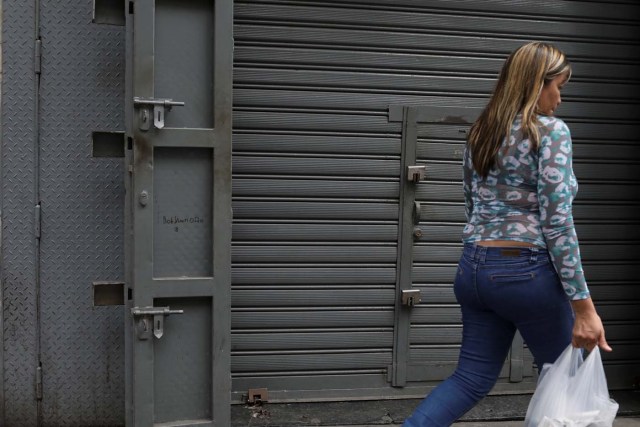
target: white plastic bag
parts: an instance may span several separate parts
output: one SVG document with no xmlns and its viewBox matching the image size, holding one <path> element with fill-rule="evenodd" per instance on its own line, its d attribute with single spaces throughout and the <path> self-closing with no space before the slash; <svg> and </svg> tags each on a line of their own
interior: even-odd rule
<svg viewBox="0 0 640 427">
<path fill-rule="evenodd" d="M 525 420 L 525 427 L 611 427 L 618 410 L 619 405 L 609 397 L 606 379 L 603 367 L 599 347 L 595 347 L 583 362 L 582 351 L 569 345 L 554 363 L 544 365 L 539 378 L 536 390 L 530 402 Z"/>
</svg>

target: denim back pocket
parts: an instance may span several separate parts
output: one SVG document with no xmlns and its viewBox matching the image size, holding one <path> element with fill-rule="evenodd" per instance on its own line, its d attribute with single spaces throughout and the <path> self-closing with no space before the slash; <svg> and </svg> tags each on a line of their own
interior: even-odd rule
<svg viewBox="0 0 640 427">
<path fill-rule="evenodd" d="M 512 271 L 514 272 L 508 272 L 492 274 L 490 276 L 490 280 L 497 283 L 511 283 L 516 282 L 529 281 L 535 279 L 536 273 L 532 271 L 524 272 Z"/>
</svg>

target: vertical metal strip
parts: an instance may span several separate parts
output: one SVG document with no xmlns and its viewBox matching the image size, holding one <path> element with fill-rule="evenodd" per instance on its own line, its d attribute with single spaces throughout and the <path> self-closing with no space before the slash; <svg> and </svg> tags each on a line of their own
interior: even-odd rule
<svg viewBox="0 0 640 427">
<path fill-rule="evenodd" d="M 396 275 L 396 290 L 393 361 L 391 382 L 394 387 L 403 387 L 407 380 L 407 367 L 409 356 L 409 343 L 411 308 L 402 305 L 402 290 L 412 288 L 413 238 L 413 209 L 415 198 L 415 187 L 407 180 L 406 171 L 409 165 L 415 164 L 416 160 L 417 132 L 417 109 L 413 107 L 404 107 L 403 112 L 403 118 L 400 171 L 400 181 L 398 239 L 398 249 Z"/>
<path fill-rule="evenodd" d="M 132 305 L 145 307 L 154 305 L 150 282 L 153 274 L 152 253 L 152 239 L 153 217 L 152 206 L 143 207 L 137 200 L 144 190 L 152 197 L 153 167 L 153 144 L 151 136 L 139 129 L 135 110 L 132 119 L 134 140 L 133 147 L 134 173 L 132 197 L 133 227 L 133 258 L 129 261 L 133 262 L 133 298 Z M 133 25 L 133 56 L 131 65 L 133 69 L 133 95 L 138 97 L 154 98 L 154 80 L 155 0 L 136 0 L 134 4 Z M 134 426 L 144 426 L 153 425 L 155 412 L 154 403 L 154 379 L 153 375 L 154 355 L 154 340 L 138 341 L 133 332 L 131 342 L 133 354 L 133 384 Z M 135 322 L 130 313 L 125 313 L 130 322 Z"/>
<path fill-rule="evenodd" d="M 124 181 L 125 190 L 124 213 L 124 272 L 125 276 L 124 297 L 124 312 L 125 364 L 124 368 L 125 386 L 125 426 L 134 426 L 133 357 L 133 323 L 131 319 L 130 310 L 133 306 L 129 296 L 133 281 L 133 207 L 132 200 L 133 188 L 132 184 L 133 174 L 133 96 L 133 45 L 134 5 L 133 0 L 124 1 L 125 15 L 125 97 L 124 106 L 125 110 L 124 119 L 127 142 L 124 160 L 125 164 Z"/>
<path fill-rule="evenodd" d="M 5 415 L 4 368 L 4 303 L 4 264 L 3 241 L 3 186 L 0 184 L 0 379 L 3 379 L 0 383 L 0 425 L 6 425 Z M 0 182 L 3 175 L 2 165 L 3 163 L 3 137 L 4 133 L 2 127 L 4 113 L 2 99 L 3 95 L 2 91 L 3 85 L 3 46 L 4 48 L 2 25 L 4 21 L 3 6 L 4 8 L 3 0 L 0 0 Z"/>
<path fill-rule="evenodd" d="M 42 319 L 41 282 L 41 236 L 40 187 L 40 110 L 41 48 L 40 17 L 41 9 L 40 0 L 35 0 L 34 70 L 35 75 L 34 84 L 34 178 L 34 196 L 35 200 L 34 207 L 38 214 L 34 217 L 35 258 L 34 262 L 36 310 L 36 350 L 36 357 L 34 373 L 36 388 L 36 411 L 37 426 L 41 426 L 43 419 L 42 409 L 43 389 L 43 381 L 41 349 L 42 327 L 41 323 Z"/>
<path fill-rule="evenodd" d="M 231 232 L 232 225 L 231 192 L 232 85 L 233 81 L 233 0 L 216 0 L 214 4 L 214 17 L 214 130 L 216 145 L 213 162 L 214 166 L 213 229 L 213 263 L 215 295 L 212 307 L 212 346 L 213 361 L 212 374 L 213 396 L 213 415 L 215 427 L 223 427 L 231 425 L 230 405 L 231 387 L 231 357 L 230 353 L 231 307 Z"/>
</svg>

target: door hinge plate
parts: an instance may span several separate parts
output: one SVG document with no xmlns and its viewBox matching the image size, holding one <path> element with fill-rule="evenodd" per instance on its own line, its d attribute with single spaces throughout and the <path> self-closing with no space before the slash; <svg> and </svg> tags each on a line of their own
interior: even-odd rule
<svg viewBox="0 0 640 427">
<path fill-rule="evenodd" d="M 35 41 L 34 52 L 34 71 L 37 75 L 41 73 L 41 61 L 42 53 L 41 51 L 42 43 L 40 39 L 36 39 Z"/>
<path fill-rule="evenodd" d="M 42 377 L 42 366 L 38 366 L 36 369 L 36 399 L 38 400 L 42 400 L 43 396 Z"/>
<path fill-rule="evenodd" d="M 35 206 L 34 213 L 34 232 L 36 239 L 40 239 L 41 235 L 41 208 L 40 204 L 39 204 Z"/>
</svg>

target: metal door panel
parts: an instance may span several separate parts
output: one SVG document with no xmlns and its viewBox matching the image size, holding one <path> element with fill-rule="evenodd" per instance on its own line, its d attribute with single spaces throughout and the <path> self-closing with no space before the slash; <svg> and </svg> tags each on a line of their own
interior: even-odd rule
<svg viewBox="0 0 640 427">
<path fill-rule="evenodd" d="M 350 198 L 355 200 L 370 199 L 387 200 L 397 197 L 398 184 L 396 179 L 390 178 L 386 181 L 350 181 L 306 179 L 272 179 L 240 178 L 234 180 L 234 195 L 249 197 L 294 197 L 304 193 L 307 197 L 344 198 Z"/>
<path fill-rule="evenodd" d="M 460 164 L 463 132 L 458 131 L 455 139 L 443 144 L 429 144 L 441 150 L 435 150 L 433 158 L 425 143 L 424 129 L 419 129 L 418 122 L 454 124 L 464 127 L 472 122 L 479 111 L 468 108 L 391 107 L 389 112 L 390 120 L 403 120 L 400 189 L 399 253 L 397 267 L 396 322 L 394 326 L 394 343 L 393 362 L 390 368 L 389 381 L 395 386 L 406 386 L 407 381 L 429 381 L 443 379 L 451 373 L 455 367 L 461 339 L 459 328 L 453 328 L 443 341 L 443 331 L 438 327 L 461 324 L 461 314 L 450 285 L 461 250 L 459 239 L 464 218 L 464 205 L 445 193 L 427 204 L 420 196 L 429 192 L 426 188 L 442 180 L 456 181 L 461 179 Z M 530 384 L 533 371 L 529 356 L 524 357 L 524 345 L 520 336 L 516 335 L 511 350 L 511 354 L 500 376 L 514 382 L 521 382 L 525 377 L 530 379 L 522 384 Z M 410 167 L 426 167 L 424 178 L 416 178 L 408 172 Z M 402 297 L 408 292 L 419 292 L 414 300 L 407 304 Z M 446 256 L 434 254 L 441 248 L 447 252 Z"/>
<path fill-rule="evenodd" d="M 367 306 L 384 306 L 389 300 L 393 298 L 394 290 L 391 286 L 385 285 L 370 286 L 368 284 L 357 286 L 351 285 L 327 288 L 321 285 L 316 289 L 306 287 L 299 289 L 266 289 L 262 286 L 248 286 L 233 290 L 233 301 L 235 307 L 255 307 L 261 304 L 285 307 L 338 306 L 346 301 L 356 301 Z M 334 345 L 340 345 L 337 341 Z"/>
<path fill-rule="evenodd" d="M 310 244 L 305 246 L 303 251 L 299 247 L 292 245 L 242 246 L 237 244 L 233 248 L 233 260 L 238 264 L 250 262 L 264 263 L 269 262 L 304 262 L 310 258 L 319 263 L 356 262 L 364 263 L 372 260 L 379 263 L 393 263 L 396 258 L 396 248 L 390 244 L 366 245 L 318 245 Z"/>
<path fill-rule="evenodd" d="M 548 37 L 564 37 L 573 36 L 586 38 L 597 32 L 604 38 L 631 38 L 635 34 L 633 26 L 598 22 L 598 23 L 576 21 L 570 26 L 552 26 L 553 21 L 539 14 L 536 20 L 525 20 L 510 15 L 494 16 L 483 14 L 480 18 L 477 14 L 461 15 L 439 13 L 435 14 L 425 10 L 431 6 L 428 2 L 422 2 L 410 11 L 370 8 L 365 14 L 360 7 L 348 6 L 341 8 L 339 13 L 329 8 L 315 5 L 308 6 L 294 5 L 252 5 L 238 4 L 238 11 L 245 19 L 249 18 L 265 20 L 288 16 L 294 16 L 303 21 L 309 21 L 313 19 L 329 19 L 342 28 L 352 26 L 361 27 L 368 25 L 375 27 L 397 27 L 414 28 L 422 26 L 429 28 L 435 33 L 446 31 L 452 28 L 463 28 L 468 32 L 482 33 L 500 28 L 510 28 L 526 34 L 533 38 L 541 36 Z M 439 7 L 447 8 L 448 4 Z M 401 7 L 397 3 L 393 6 Z M 537 10 L 528 13 L 537 13 Z M 543 25 L 546 19 L 547 25 Z"/>
<path fill-rule="evenodd" d="M 154 88 L 156 98 L 168 98 L 180 96 L 180 101 L 185 101 L 184 107 L 174 109 L 166 118 L 167 127 L 213 128 L 213 96 L 214 52 L 211 45 L 214 35 L 214 2 L 210 0 L 155 0 L 155 11 Z"/>
<path fill-rule="evenodd" d="M 234 351 L 244 351 L 297 350 L 302 347 L 309 350 L 336 349 L 358 349 L 375 348 L 382 342 L 390 342 L 392 338 L 392 330 L 374 330 L 376 331 L 322 332 L 312 336 L 304 332 L 249 332 L 237 335 L 232 338 Z"/>
<path fill-rule="evenodd" d="M 279 153 L 293 152 L 300 153 L 332 153 L 336 155 L 358 153 L 365 155 L 378 154 L 399 155 L 399 146 L 397 138 L 374 135 L 361 136 L 355 135 L 344 136 L 338 135 L 290 135 L 285 133 L 267 134 L 256 132 L 234 134 L 234 151 L 238 154 L 258 151 L 262 152 Z M 233 98 L 237 100 L 237 92 Z"/>
<path fill-rule="evenodd" d="M 127 424 L 138 426 L 162 425 L 181 426 L 195 425 L 228 426 L 230 413 L 229 309 L 230 291 L 230 180 L 231 1 L 136 0 L 132 16 L 128 20 L 130 42 L 127 133 L 131 146 L 127 156 L 130 174 L 128 208 L 131 239 L 127 259 L 131 293 L 127 326 L 128 363 L 127 402 Z"/>
<path fill-rule="evenodd" d="M 255 173 L 259 170 L 261 174 L 294 175 L 307 176 L 311 175 L 318 176 L 335 176 L 372 177 L 376 176 L 380 177 L 397 178 L 399 171 L 399 160 L 393 160 L 342 158 L 290 158 L 263 156 L 242 156 L 234 160 L 234 173 Z"/>
<path fill-rule="evenodd" d="M 236 201 L 233 205 L 235 218 L 242 219 L 260 218 L 265 219 L 286 219 L 291 217 L 291 212 L 296 212 L 298 218 L 308 220 L 374 220 L 391 221 L 397 217 L 397 207 L 383 200 L 376 203 L 315 202 L 241 201 Z"/>
<path fill-rule="evenodd" d="M 292 324 L 299 328 L 311 327 L 320 328 L 343 327 L 348 324 L 350 328 L 367 327 L 389 327 L 393 326 L 394 313 L 392 307 L 366 307 L 359 309 L 338 308 L 318 311 L 310 311 L 308 307 L 287 309 L 288 308 L 274 309 L 237 308 L 232 313 L 232 321 L 235 327 L 245 329 L 272 328 L 290 328 Z"/>
<path fill-rule="evenodd" d="M 345 371 L 343 372 L 362 370 L 376 370 L 381 373 L 385 370 L 381 367 L 387 366 L 391 360 L 391 350 L 387 348 L 381 349 L 370 348 L 365 350 L 352 349 L 333 352 L 325 349 L 315 351 L 311 350 L 303 353 L 296 351 L 289 354 L 285 352 L 281 354 L 261 354 L 261 368 L 273 375 L 279 375 L 292 372 L 305 372 L 309 374 L 325 371 Z M 234 373 L 243 374 L 250 374 L 255 373 L 255 356 L 249 351 L 247 355 L 242 352 L 238 352 L 234 355 L 232 366 Z"/>
<path fill-rule="evenodd" d="M 332 223 L 328 224 L 316 221 L 305 224 L 301 224 L 297 222 L 285 223 L 263 223 L 257 224 L 237 222 L 233 227 L 234 240 L 238 242 L 249 241 L 294 241 L 305 242 L 309 241 L 324 242 L 362 242 L 366 241 L 391 242 L 396 238 L 398 226 L 389 224 L 371 225 Z"/>
<path fill-rule="evenodd" d="M 160 423 L 178 420 L 210 420 L 212 416 L 212 405 L 211 368 L 212 364 L 211 329 L 211 298 L 171 298 L 171 299 L 155 299 L 155 306 L 168 306 L 174 309 L 184 309 L 183 315 L 173 317 L 165 323 L 165 335 L 154 343 L 154 388 L 155 422 Z"/>
<path fill-rule="evenodd" d="M 33 51 L 24 47 L 33 45 L 34 25 L 37 12 L 34 2 L 2 2 L 2 53 L 1 134 L 0 225 L 1 248 L 0 253 L 0 346 L 0 374 L 3 380 L 0 386 L 0 424 L 18 426 L 31 426 L 36 424 L 38 415 L 38 405 L 34 383 L 39 356 L 38 339 L 38 296 L 37 273 L 38 265 L 36 240 L 33 235 L 36 222 L 34 206 L 39 202 L 35 186 L 38 167 L 34 153 L 38 148 L 35 141 L 38 132 L 34 118 L 37 113 L 37 105 L 35 99 L 36 76 L 33 70 Z"/>
<path fill-rule="evenodd" d="M 180 148 L 156 147 L 154 151 L 153 198 L 154 217 L 153 226 L 153 274 L 155 278 L 178 277 L 213 277 L 212 206 L 212 149 L 202 148 Z"/>
<path fill-rule="evenodd" d="M 262 286 L 273 285 L 314 285 L 319 286 L 324 284 L 331 283 L 332 287 L 339 286 L 351 286 L 355 284 L 378 285 L 386 285 L 391 286 L 394 282 L 395 272 L 392 266 L 386 268 L 382 267 L 356 266 L 345 265 L 340 268 L 326 267 L 308 267 L 290 266 L 270 268 L 266 270 L 258 267 L 244 267 L 234 270 L 234 284 L 241 285 L 258 285 Z M 311 299 L 309 303 L 315 303 Z"/>
</svg>

